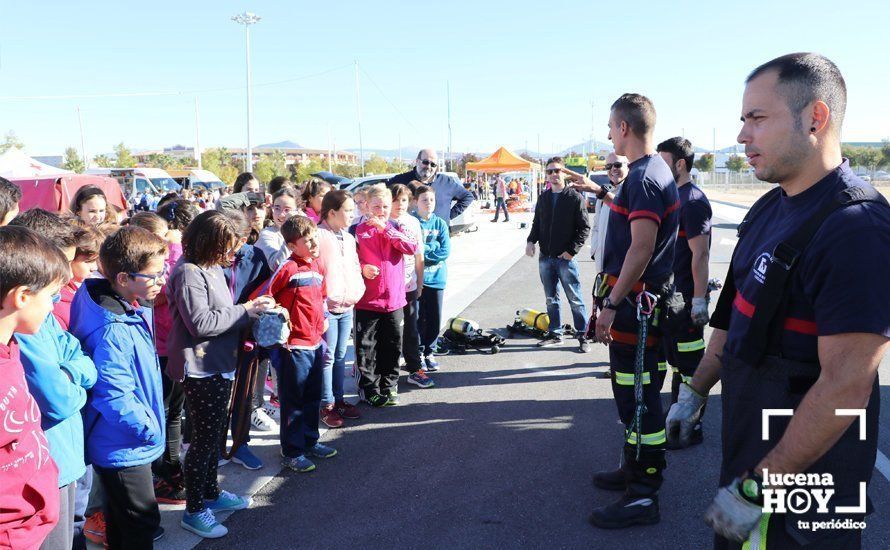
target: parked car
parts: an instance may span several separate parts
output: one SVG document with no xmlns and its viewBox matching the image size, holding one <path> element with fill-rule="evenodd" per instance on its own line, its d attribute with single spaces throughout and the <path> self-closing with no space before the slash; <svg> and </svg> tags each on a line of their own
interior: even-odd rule
<svg viewBox="0 0 890 550">
<path fill-rule="evenodd" d="M 349 185 L 353 183 L 354 180 L 346 177 L 337 175 L 331 172 L 325 171 L 319 171 L 310 175 L 321 179 L 331 184 L 333 189 L 347 189 Z"/>
<path fill-rule="evenodd" d="M 362 188 L 379 183 L 385 183 L 397 174 L 382 174 L 380 175 L 375 175 L 356 178 L 349 183 L 345 186 L 340 188 L 353 193 Z"/>
<path fill-rule="evenodd" d="M 611 187 L 611 183 L 608 177 L 608 172 L 604 171 L 596 171 L 588 174 L 587 177 L 595 183 L 601 186 L 608 185 Z M 593 213 L 595 210 L 596 198 L 594 193 L 584 192 L 587 205 L 587 209 L 589 213 Z"/>
</svg>

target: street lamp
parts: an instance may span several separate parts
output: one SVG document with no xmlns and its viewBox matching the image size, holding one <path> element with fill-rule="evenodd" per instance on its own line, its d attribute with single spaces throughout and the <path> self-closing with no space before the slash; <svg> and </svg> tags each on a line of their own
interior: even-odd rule
<svg viewBox="0 0 890 550">
<path fill-rule="evenodd" d="M 257 23 L 262 18 L 251 12 L 246 12 L 231 17 L 232 21 L 245 26 L 246 36 L 246 79 L 247 101 L 247 141 L 246 164 L 246 171 L 251 172 L 252 168 L 251 125 L 252 116 L 251 115 L 252 104 L 251 99 L 251 81 L 250 58 L 250 38 L 249 29 L 250 25 Z"/>
</svg>

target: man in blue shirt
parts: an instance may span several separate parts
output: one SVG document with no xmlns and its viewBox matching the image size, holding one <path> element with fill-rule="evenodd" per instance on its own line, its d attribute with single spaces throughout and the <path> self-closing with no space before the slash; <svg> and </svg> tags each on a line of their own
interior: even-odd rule
<svg viewBox="0 0 890 550">
<path fill-rule="evenodd" d="M 664 334 L 662 350 L 666 360 L 659 363 L 659 371 L 664 376 L 668 362 L 673 370 L 671 387 L 672 403 L 676 401 L 681 381 L 689 382 L 705 351 L 704 326 L 708 321 L 709 252 L 711 237 L 711 206 L 703 191 L 693 183 L 690 173 L 694 159 L 694 149 L 690 141 L 681 137 L 673 137 L 659 144 L 656 149 L 668 165 L 677 184 L 680 199 L 679 226 L 673 266 L 675 299 L 682 300 L 683 310 L 679 311 L 670 327 L 663 327 Z M 696 445 L 704 441 L 700 417 L 691 442 Z M 660 377 L 658 387 L 664 383 Z"/>
<path fill-rule="evenodd" d="M 841 152 L 841 129 L 846 103 L 846 86 L 837 65 L 817 53 L 795 53 L 776 58 L 755 69 L 747 79 L 742 108 L 742 127 L 738 138 L 758 179 L 780 184 L 754 205 L 742 225 L 727 280 L 710 323 L 714 329 L 704 357 L 690 383 L 681 386 L 678 400 L 666 418 L 671 438 L 686 443 L 707 394 L 718 380 L 722 382 L 723 448 L 720 488 L 705 518 L 718 534 L 715 543 L 718 548 L 760 547 L 768 542 L 771 547 L 859 548 L 862 528 L 812 529 L 814 523 L 834 522 L 860 524 L 870 507 L 866 494 L 877 452 L 879 393 L 877 370 L 890 342 L 890 309 L 884 296 L 890 270 L 890 205 L 852 172 Z M 826 481 L 829 500 L 824 507 L 813 505 L 807 510 L 775 510 L 763 489 L 797 482 L 793 473 Z M 811 220 L 819 221 L 806 246 L 789 246 L 804 225 L 813 227 Z M 768 339 L 752 338 L 764 321 L 763 311 L 771 311 Z M 846 195 L 860 200 L 830 211 L 825 208 Z M 772 281 L 786 279 L 777 301 Z M 767 411 L 794 411 L 770 420 Z M 753 343 L 763 351 L 752 355 Z"/>
<path fill-rule="evenodd" d="M 415 168 L 409 171 L 395 176 L 387 182 L 388 186 L 399 183 L 409 186 L 414 192 L 411 182 L 416 180 L 432 188 L 436 195 L 436 204 L 435 215 L 449 223 L 467 209 L 473 201 L 473 195 L 454 178 L 439 171 L 440 166 L 435 149 L 422 149 L 417 156 Z"/>
<path fill-rule="evenodd" d="M 622 498 L 610 505 L 595 509 L 588 520 L 599 528 L 619 528 L 660 522 L 657 493 L 663 480 L 662 472 L 665 467 L 665 433 L 658 381 L 657 350 L 660 335 L 654 323 L 655 309 L 669 292 L 679 217 L 679 195 L 670 168 L 655 151 L 653 137 L 656 114 L 652 101 L 640 94 L 625 94 L 613 103 L 609 121 L 609 137 L 613 142 L 616 154 L 626 156 L 630 162 L 628 177 L 614 195 L 582 176 L 573 176 L 577 189 L 592 192 L 610 205 L 603 263 L 604 272 L 598 275 L 596 287 L 597 305 L 601 308 L 594 326 L 596 339 L 608 345 L 614 397 L 625 432 L 622 466 L 618 470 L 598 472 L 594 477 L 594 484 L 600 488 L 625 492 Z M 638 314 L 638 302 L 641 298 L 645 309 L 650 310 L 645 341 L 639 342 L 641 329 Z M 641 384 L 645 412 L 638 414 L 635 383 Z M 635 373 L 638 343 L 642 348 L 643 362 L 639 376 Z"/>
</svg>

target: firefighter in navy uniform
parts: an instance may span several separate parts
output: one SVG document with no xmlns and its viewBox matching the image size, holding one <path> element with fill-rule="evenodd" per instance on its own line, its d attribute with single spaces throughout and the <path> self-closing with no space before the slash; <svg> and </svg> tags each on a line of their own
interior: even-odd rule
<svg viewBox="0 0 890 550">
<path fill-rule="evenodd" d="M 877 369 L 890 341 L 890 314 L 885 289 L 890 276 L 890 205 L 868 184 L 856 177 L 841 154 L 840 135 L 846 100 L 846 85 L 836 65 L 818 54 L 804 53 L 784 55 L 755 69 L 747 79 L 742 108 L 743 127 L 738 137 L 759 180 L 780 183 L 752 207 L 739 229 L 739 237 L 724 287 L 710 322 L 713 330 L 705 355 L 691 383 L 682 385 L 678 402 L 671 407 L 667 420 L 669 438 L 687 444 L 705 396 L 718 379 L 722 382 L 723 443 L 720 488 L 704 517 L 715 530 L 717 548 L 859 548 L 862 529 L 813 529 L 813 522 L 862 521 L 872 506 L 860 488 L 870 481 L 877 451 L 879 399 Z M 765 485 L 781 474 L 830 475 L 834 493 L 823 512 L 816 507 L 769 514 L 774 508 L 762 506 Z M 793 416 L 773 416 L 763 432 L 764 409 L 793 409 Z M 842 409 L 865 409 L 864 419 L 836 413 Z M 864 423 L 865 440 L 859 440 L 860 423 Z"/>
<path fill-rule="evenodd" d="M 665 441 L 664 418 L 658 385 L 657 349 L 659 339 L 654 310 L 670 290 L 674 250 L 678 226 L 679 196 L 670 168 L 655 151 L 652 136 L 655 123 L 655 110 L 649 98 L 636 94 L 625 94 L 612 104 L 609 122 L 609 137 L 613 142 L 616 154 L 626 156 L 630 160 L 628 176 L 614 196 L 586 178 L 567 174 L 579 190 L 593 192 L 610 207 L 602 273 L 597 276 L 595 293 L 600 311 L 595 322 L 595 339 L 609 345 L 612 389 L 620 418 L 625 427 L 622 464 L 618 470 L 600 472 L 594 476 L 594 483 L 601 488 L 624 492 L 623 496 L 613 504 L 595 509 L 588 520 L 599 528 L 622 528 L 634 525 L 657 523 L 660 519 L 657 493 L 662 483 L 665 464 Z M 641 331 L 638 313 L 645 315 L 645 332 Z M 638 296 L 643 309 L 638 311 Z"/>
<path fill-rule="evenodd" d="M 695 153 L 690 141 L 681 137 L 673 137 L 659 144 L 656 149 L 668 165 L 677 184 L 680 202 L 679 217 L 679 227 L 673 265 L 674 291 L 673 298 L 678 313 L 665 320 L 662 327 L 663 343 L 661 350 L 664 354 L 665 364 L 659 363 L 659 371 L 663 373 L 669 363 L 673 374 L 671 384 L 671 403 L 676 402 L 681 381 L 687 382 L 691 380 L 705 350 L 704 327 L 709 321 L 708 304 L 709 260 L 712 210 L 710 203 L 702 190 L 692 182 L 691 174 Z M 699 444 L 704 441 L 700 417 L 689 444 Z M 663 379 L 656 384 L 661 388 Z M 668 449 L 675 448 L 668 444 Z"/>
</svg>

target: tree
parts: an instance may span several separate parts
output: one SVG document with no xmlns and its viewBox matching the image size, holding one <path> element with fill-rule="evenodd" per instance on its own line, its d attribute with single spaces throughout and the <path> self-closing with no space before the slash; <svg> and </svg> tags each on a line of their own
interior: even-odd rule
<svg viewBox="0 0 890 550">
<path fill-rule="evenodd" d="M 866 168 L 873 176 L 875 171 L 877 170 L 883 158 L 881 149 L 873 147 L 863 147 L 859 157 L 860 165 Z"/>
<path fill-rule="evenodd" d="M 365 161 L 365 173 L 368 175 L 375 175 L 387 173 L 388 165 L 387 161 L 381 157 L 377 156 L 373 156 Z"/>
<path fill-rule="evenodd" d="M 731 172 L 739 173 L 744 170 L 748 167 L 747 163 L 743 157 L 736 155 L 732 155 L 727 159 L 725 167 Z"/>
<path fill-rule="evenodd" d="M 333 172 L 338 175 L 349 178 L 358 178 L 361 174 L 361 170 L 359 166 L 354 164 L 340 163 L 333 165 Z"/>
<path fill-rule="evenodd" d="M 101 155 L 97 155 L 93 158 L 93 162 L 98 166 L 102 168 L 110 168 L 115 166 L 114 162 L 111 158 L 104 154 L 99 154 Z"/>
<path fill-rule="evenodd" d="M 694 167 L 698 169 L 701 172 L 709 172 L 713 171 L 714 167 L 714 157 L 711 153 L 706 153 L 700 157 L 694 163 Z"/>
<path fill-rule="evenodd" d="M 408 171 L 408 165 L 403 160 L 395 159 L 389 163 L 387 169 L 387 173 L 402 173 Z"/>
<path fill-rule="evenodd" d="M 82 173 L 84 170 L 84 164 L 77 150 L 73 147 L 68 147 L 65 151 L 65 158 L 63 168 L 73 171 L 77 173 Z"/>
<path fill-rule="evenodd" d="M 13 148 L 22 149 L 24 148 L 24 144 L 18 138 L 13 130 L 10 130 L 5 134 L 4 141 L 0 146 L 0 154 L 4 153 L 8 151 Z"/>
<path fill-rule="evenodd" d="M 134 166 L 136 162 L 129 149 L 121 142 L 113 148 L 116 156 L 115 163 L 118 168 L 130 168 Z"/>
<path fill-rule="evenodd" d="M 462 179 L 466 179 L 466 166 L 468 163 L 477 162 L 480 160 L 475 154 L 471 153 L 464 153 L 459 160 L 457 170 L 458 176 Z"/>
<path fill-rule="evenodd" d="M 294 175 L 298 183 L 301 183 L 310 179 L 313 173 L 327 170 L 327 161 L 317 157 L 312 157 L 308 162 L 296 165 L 294 171 Z"/>
</svg>

